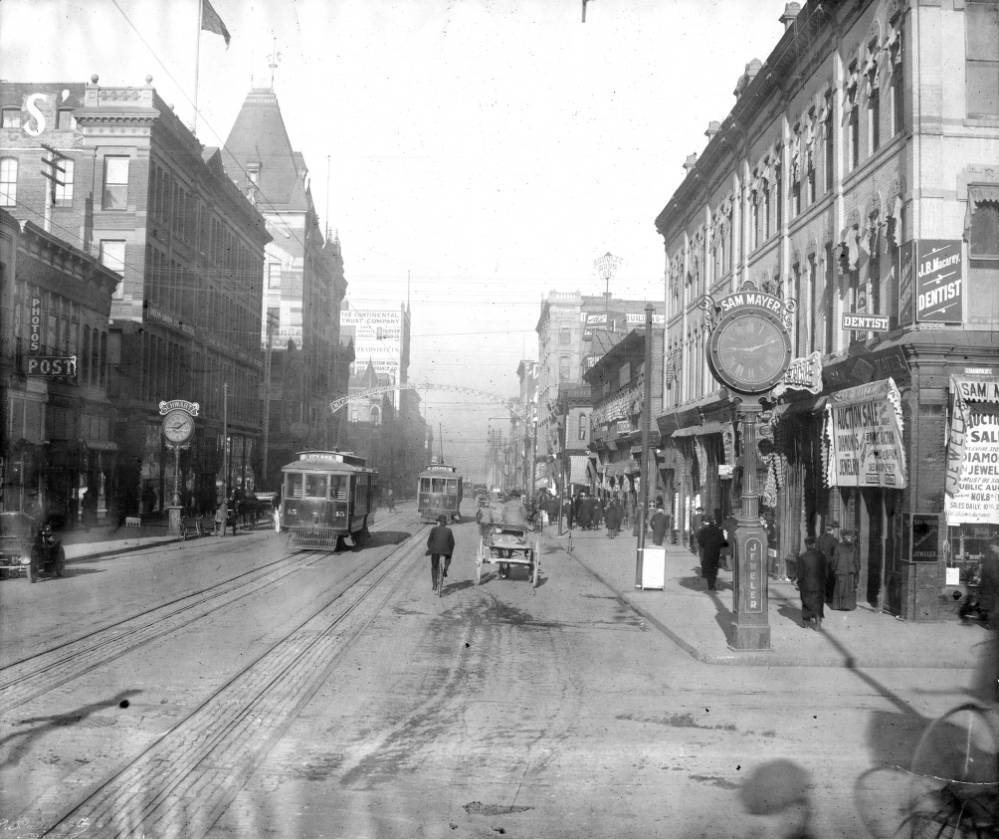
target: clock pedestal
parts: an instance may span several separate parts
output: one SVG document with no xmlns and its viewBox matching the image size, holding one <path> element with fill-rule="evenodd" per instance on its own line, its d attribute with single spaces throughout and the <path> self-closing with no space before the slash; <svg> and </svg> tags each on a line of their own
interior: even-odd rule
<svg viewBox="0 0 999 839">
<path fill-rule="evenodd" d="M 739 404 L 738 414 L 742 430 L 741 449 L 743 464 L 741 512 L 737 520 L 735 555 L 737 559 L 734 576 L 734 602 L 735 620 L 731 642 L 732 648 L 738 650 L 766 650 L 771 649 L 767 584 L 767 535 L 759 520 L 759 494 L 757 486 L 757 427 L 760 411 L 759 406 Z"/>
</svg>

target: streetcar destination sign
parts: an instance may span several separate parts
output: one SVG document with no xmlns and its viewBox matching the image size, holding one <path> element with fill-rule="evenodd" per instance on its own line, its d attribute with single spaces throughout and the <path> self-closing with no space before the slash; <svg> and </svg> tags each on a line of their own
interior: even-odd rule
<svg viewBox="0 0 999 839">
<path fill-rule="evenodd" d="M 887 332 L 889 329 L 889 320 L 888 316 L 861 314 L 851 313 L 843 313 L 843 330 L 859 330 L 864 331 Z"/>
<path fill-rule="evenodd" d="M 58 377 L 77 377 L 77 356 L 26 356 L 26 375 Z"/>
</svg>

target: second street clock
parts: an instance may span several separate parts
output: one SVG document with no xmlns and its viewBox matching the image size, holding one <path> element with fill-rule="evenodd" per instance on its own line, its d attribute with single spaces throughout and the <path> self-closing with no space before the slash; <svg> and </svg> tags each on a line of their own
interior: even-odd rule
<svg viewBox="0 0 999 839">
<path fill-rule="evenodd" d="M 174 409 L 166 413 L 162 422 L 163 435 L 171 445 L 180 446 L 188 442 L 194 434 L 195 426 L 193 417 L 187 411 L 180 409 Z"/>
<path fill-rule="evenodd" d="M 748 306 L 731 309 L 720 319 L 708 338 L 707 355 L 709 366 L 716 379 L 731 390 L 746 394 L 759 394 L 770 390 L 783 376 L 792 358 L 792 349 L 790 335 L 779 315 L 763 307 Z"/>
</svg>

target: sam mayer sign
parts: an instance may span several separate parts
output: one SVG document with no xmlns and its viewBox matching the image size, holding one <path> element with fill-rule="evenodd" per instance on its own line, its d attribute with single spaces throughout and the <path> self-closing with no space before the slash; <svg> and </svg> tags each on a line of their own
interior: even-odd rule
<svg viewBox="0 0 999 839">
<path fill-rule="evenodd" d="M 830 394 L 826 406 L 823 434 L 824 467 L 827 485 L 843 487 L 878 487 L 901 489 L 907 486 L 907 473 L 902 433 L 902 415 L 900 394 L 893 380 L 889 378 Z"/>
<path fill-rule="evenodd" d="M 945 515 L 948 526 L 966 523 L 984 523 L 999 524 L 999 378 L 979 379 L 968 377 L 952 376 L 950 380 L 950 392 L 954 403 L 947 449 L 947 468 L 945 492 Z"/>
</svg>

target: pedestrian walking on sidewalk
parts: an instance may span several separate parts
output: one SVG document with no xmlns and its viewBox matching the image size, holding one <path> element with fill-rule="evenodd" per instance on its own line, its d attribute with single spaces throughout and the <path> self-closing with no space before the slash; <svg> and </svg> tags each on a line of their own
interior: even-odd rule
<svg viewBox="0 0 999 839">
<path fill-rule="evenodd" d="M 797 578 L 802 607 L 802 628 L 820 629 L 824 615 L 825 593 L 827 574 L 827 565 L 825 557 L 817 548 L 814 537 L 805 537 L 805 551 L 799 555 L 797 565 Z"/>
<path fill-rule="evenodd" d="M 446 578 L 450 563 L 454 550 L 455 542 L 452 530 L 447 525 L 447 516 L 442 514 L 437 519 L 437 524 L 430 532 L 428 537 L 426 554 L 431 557 L 432 590 L 436 590 L 438 579 L 441 574 Z"/>
<path fill-rule="evenodd" d="M 721 566 L 724 570 L 733 571 L 736 566 L 736 532 L 738 523 L 733 511 L 721 523 L 725 538 L 725 545 L 723 548 L 721 556 L 722 559 Z"/>
<path fill-rule="evenodd" d="M 831 571 L 836 559 L 840 542 L 838 537 L 839 521 L 830 520 L 826 523 L 824 531 L 818 538 L 816 546 L 825 559 L 827 568 L 830 572 L 826 582 L 826 589 L 825 598 L 827 603 L 831 602 L 834 584 L 834 578 Z"/>
<path fill-rule="evenodd" d="M 697 538 L 700 530 L 704 523 L 704 514 L 703 507 L 697 506 L 691 516 L 689 539 L 691 552 L 699 553 Z"/>
<path fill-rule="evenodd" d="M 620 531 L 622 523 L 623 515 L 622 507 L 616 496 L 611 498 L 604 515 L 607 533 L 607 537 L 611 539 L 616 538 Z"/>
<path fill-rule="evenodd" d="M 708 591 L 715 591 L 720 559 L 720 553 L 725 540 L 723 531 L 709 518 L 705 518 L 704 522 L 697 535 L 697 542 L 700 548 L 700 557 L 701 573 L 706 581 Z"/>
<path fill-rule="evenodd" d="M 833 580 L 830 604 L 832 609 L 843 611 L 855 610 L 857 606 L 857 591 L 859 584 L 860 560 L 859 549 L 854 540 L 854 531 L 845 529 L 842 534 L 843 539 L 838 545 L 835 559 L 828 570 Z"/>
<path fill-rule="evenodd" d="M 660 504 L 651 517 L 649 525 L 652 531 L 653 542 L 656 546 L 660 546 L 664 544 L 666 534 L 669 530 L 670 518 L 664 509 Z"/>
</svg>

